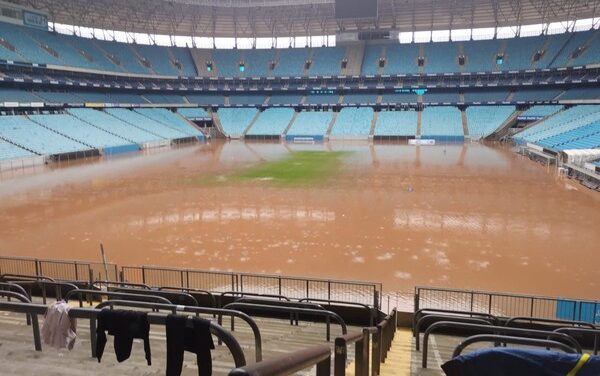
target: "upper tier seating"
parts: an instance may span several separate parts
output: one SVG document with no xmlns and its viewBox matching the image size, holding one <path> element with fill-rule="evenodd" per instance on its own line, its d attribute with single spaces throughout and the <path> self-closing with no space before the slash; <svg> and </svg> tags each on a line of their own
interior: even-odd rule
<svg viewBox="0 0 600 376">
<path fill-rule="evenodd" d="M 135 94 L 121 93 L 114 93 L 87 92 L 75 91 L 74 94 L 78 97 L 84 102 L 105 103 L 131 103 L 135 104 L 148 103 L 148 101 L 143 98 L 139 95 Z"/>
<path fill-rule="evenodd" d="M 561 105 L 535 105 L 520 114 L 520 116 L 527 117 L 527 116 L 534 117 L 546 117 L 551 115 L 561 110 L 564 107 Z"/>
<path fill-rule="evenodd" d="M 84 101 L 82 98 L 76 95 L 71 92 L 33 92 L 34 95 L 42 99 L 46 103 L 83 103 Z"/>
<path fill-rule="evenodd" d="M 29 118 L 33 121 L 56 132 L 74 139 L 82 143 L 87 144 L 96 148 L 102 148 L 112 146 L 117 146 L 130 144 L 130 142 L 93 126 L 83 121 L 68 114 L 54 114 L 52 115 L 30 115 Z"/>
<path fill-rule="evenodd" d="M 15 144 L 33 151 L 38 154 L 43 155 L 50 155 L 82 151 L 91 149 L 91 147 L 63 136 L 57 133 L 43 127 L 33 122 L 24 116 L 0 116 L 0 137 L 9 140 Z"/>
<path fill-rule="evenodd" d="M 233 96 L 229 96 L 229 103 L 232 105 L 261 105 L 263 104 L 265 100 L 265 96 L 263 95 L 231 95 Z"/>
<path fill-rule="evenodd" d="M 207 111 L 201 108 L 179 108 L 178 107 L 177 112 L 183 116 L 191 120 L 201 119 L 205 119 L 210 118 L 210 116 Z"/>
<path fill-rule="evenodd" d="M 186 97 L 190 103 L 206 106 L 204 105 L 223 105 L 225 100 L 222 95 L 210 94 L 187 94 Z"/>
<path fill-rule="evenodd" d="M 361 107 L 357 108 L 347 107 L 341 110 L 331 131 L 331 136 L 368 136 L 370 131 L 374 110 L 370 107 Z"/>
<path fill-rule="evenodd" d="M 195 137 L 202 136 L 203 138 L 203 133 L 194 127 L 178 114 L 174 113 L 167 109 L 161 108 L 141 108 L 139 109 L 135 109 L 134 111 L 168 127 L 176 130 L 186 135 Z"/>
<path fill-rule="evenodd" d="M 292 105 L 296 105 L 299 104 L 302 98 L 302 95 L 296 94 L 275 94 L 270 96 L 268 104 Z"/>
<path fill-rule="evenodd" d="M 0 160 L 4 160 L 20 158 L 25 158 L 30 157 L 36 155 L 29 151 L 19 147 L 4 140 L 0 139 Z"/>
<path fill-rule="evenodd" d="M 316 104 L 327 105 L 338 104 L 339 99 L 339 95 L 335 94 L 322 94 L 320 95 L 310 95 L 306 96 L 304 103 L 307 104 Z"/>
<path fill-rule="evenodd" d="M 464 136 L 462 124 L 461 112 L 458 108 L 449 106 L 442 106 L 438 107 L 426 107 L 422 113 L 421 130 L 422 138 L 448 136 Z"/>
<path fill-rule="evenodd" d="M 569 127 L 563 127 L 564 132 L 544 139 L 537 142 L 542 146 L 558 150 L 575 149 L 590 149 L 600 147 L 600 116 L 595 116 L 596 120 L 592 121 L 588 119 L 585 121 L 571 123 Z"/>
<path fill-rule="evenodd" d="M 79 108 L 68 109 L 69 113 L 85 122 L 109 132 L 134 143 L 141 144 L 163 139 L 161 137 L 136 127 L 128 123 L 110 115 L 103 111 L 93 109 Z"/>
<path fill-rule="evenodd" d="M 596 99 L 600 98 L 600 88 L 589 87 L 583 88 L 574 88 L 570 89 L 560 96 L 559 100 L 587 99 Z"/>
<path fill-rule="evenodd" d="M 520 89 L 513 94 L 512 101 L 549 101 L 555 99 L 563 90 L 557 89 Z"/>
<path fill-rule="evenodd" d="M 384 94 L 382 97 L 382 103 L 392 104 L 411 103 L 417 103 L 417 95 L 413 93 L 394 93 L 392 94 Z"/>
<path fill-rule="evenodd" d="M 254 108 L 222 108 L 218 110 L 218 115 L 224 132 L 228 136 L 235 138 L 242 136 L 244 132 L 258 112 L 258 110 Z"/>
<path fill-rule="evenodd" d="M 177 104 L 186 103 L 185 99 L 181 95 L 171 94 L 161 94 L 149 93 L 142 96 L 152 103 L 161 104 Z"/>
<path fill-rule="evenodd" d="M 0 102 L 19 102 L 23 103 L 23 102 L 27 103 L 36 102 L 43 102 L 44 100 L 31 92 L 26 91 L 17 89 L 5 88 L 0 88 Z"/>
<path fill-rule="evenodd" d="M 539 122 L 533 126 L 515 135 L 515 139 L 535 143 L 540 141 L 571 130 L 588 125 L 600 120 L 600 105 L 581 105 L 557 113 Z"/>
<path fill-rule="evenodd" d="M 465 102 L 469 103 L 476 102 L 501 102 L 506 100 L 509 94 L 507 90 L 496 89 L 494 90 L 470 91 L 464 93 L 464 98 Z"/>
<path fill-rule="evenodd" d="M 378 116 L 374 134 L 376 136 L 415 136 L 417 131 L 417 112 L 412 110 L 408 111 L 381 111 Z"/>
<path fill-rule="evenodd" d="M 506 39 L 472 41 L 415 43 L 407 44 L 391 43 L 367 45 L 362 60 L 362 74 L 402 74 L 520 70 L 597 64 L 600 60 L 599 32 L 591 30 L 582 32 Z M 0 43 L 0 59 L 69 66 L 80 68 L 153 75 L 193 76 L 198 73 L 188 48 L 133 44 L 91 39 L 61 34 L 0 22 L 0 36 L 5 43 Z M 346 47 L 321 47 L 317 48 L 243 49 L 211 49 L 209 55 L 213 58 L 215 72 L 219 76 L 231 76 L 240 77 L 263 76 L 338 75 L 341 71 L 341 63 L 346 53 Z M 385 58 L 385 66 L 381 70 L 378 65 L 380 56 Z M 503 54 L 503 64 L 497 64 L 495 58 Z M 464 66 L 459 65 L 459 55 L 465 56 Z M 422 68 L 417 64 L 419 56 L 424 59 Z M 536 52 L 542 53 L 537 62 L 533 59 Z M 312 61 L 310 68 L 305 70 L 305 64 L 308 60 Z M 576 58 L 572 54 L 580 48 L 582 49 Z M 270 70 L 271 63 L 275 63 L 274 70 Z M 239 69 L 242 62 L 245 69 Z"/>
<path fill-rule="evenodd" d="M 288 136 L 324 136 L 326 133 L 333 116 L 333 111 L 313 112 L 305 112 L 307 111 L 299 113 L 294 122 L 287 133 Z"/>
<path fill-rule="evenodd" d="M 175 139 L 189 136 L 187 134 L 178 129 L 174 129 L 170 127 L 144 116 L 137 112 L 126 109 L 113 108 L 109 108 L 104 111 L 111 115 L 146 131 L 157 135 L 165 139 Z"/>
<path fill-rule="evenodd" d="M 459 102 L 459 97 L 457 92 L 437 92 L 428 92 L 423 95 L 422 99 L 423 103 L 454 103 Z"/>
<path fill-rule="evenodd" d="M 372 104 L 376 103 L 377 98 L 377 94 L 344 94 L 343 97 L 343 103 L 348 104 Z"/>
<path fill-rule="evenodd" d="M 486 137 L 495 131 L 514 111 L 514 106 L 471 106 L 466 109 L 467 122 L 468 126 L 469 134 L 472 138 Z"/>
<path fill-rule="evenodd" d="M 294 109 L 290 108 L 269 108 L 262 112 L 256 121 L 247 133 L 247 135 L 259 136 L 272 135 L 278 136 L 284 133 L 284 132 L 294 115 Z"/>
</svg>

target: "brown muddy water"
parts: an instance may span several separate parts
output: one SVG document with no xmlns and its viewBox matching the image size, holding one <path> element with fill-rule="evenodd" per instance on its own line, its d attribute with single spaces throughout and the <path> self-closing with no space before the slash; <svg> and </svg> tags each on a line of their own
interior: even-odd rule
<svg viewBox="0 0 600 376">
<path fill-rule="evenodd" d="M 410 293 L 416 284 L 597 299 L 600 273 L 600 199 L 579 184 L 557 177 L 555 173 L 510 151 L 508 147 L 473 144 L 423 146 L 340 143 L 307 146 L 234 142 L 214 143 L 143 155 L 136 155 L 43 169 L 32 173 L 5 173 L 0 176 L 0 255 L 99 261 L 99 242 L 104 244 L 109 260 L 120 265 L 154 265 L 202 269 L 243 271 L 382 282 L 385 292 Z M 347 150 L 340 171 L 327 181 L 312 187 L 280 187 L 267 182 L 203 184 L 198 181 L 286 156 L 292 150 Z"/>
</svg>

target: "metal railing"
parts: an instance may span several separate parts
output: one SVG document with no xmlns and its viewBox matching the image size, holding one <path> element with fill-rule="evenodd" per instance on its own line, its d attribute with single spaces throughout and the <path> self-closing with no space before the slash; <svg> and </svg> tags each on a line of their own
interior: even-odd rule
<svg viewBox="0 0 600 376">
<path fill-rule="evenodd" d="M 355 376 L 364 376 L 368 375 L 369 347 L 369 332 L 365 330 L 360 332 L 352 333 L 335 338 L 334 355 L 334 376 L 344 376 L 346 373 L 346 365 L 348 358 L 348 346 L 354 343 L 355 345 L 355 368 L 354 372 Z"/>
<path fill-rule="evenodd" d="M 239 283 L 237 274 L 226 272 L 219 272 L 202 270 L 184 269 L 152 267 L 142 266 L 123 266 L 121 269 L 121 282 L 130 282 L 141 283 L 153 286 L 166 286 L 201 289 L 216 292 L 238 290 Z"/>
<path fill-rule="evenodd" d="M 331 352 L 328 345 L 318 345 L 289 354 L 286 354 L 243 367 L 234 369 L 229 372 L 229 376 L 249 376 L 272 375 L 277 375 L 281 376 L 294 374 L 299 371 L 312 367 L 316 365 L 316 376 L 330 376 Z"/>
<path fill-rule="evenodd" d="M 422 316 L 417 323 L 415 329 L 415 348 L 418 352 L 420 349 L 420 334 L 422 326 L 428 326 L 436 322 L 443 321 L 450 321 L 457 322 L 474 324 L 491 325 L 495 325 L 495 320 L 490 319 L 486 318 L 463 317 L 446 315 L 433 315 Z"/>
<path fill-rule="evenodd" d="M 210 327 L 210 332 L 214 335 L 227 346 L 234 360 L 235 367 L 242 367 L 246 365 L 246 360 L 242 349 L 239 343 L 232 334 L 223 329 L 220 325 L 211 322 Z M 0 302 L 0 311 L 6 311 L 18 313 L 23 313 L 31 315 L 37 322 L 37 316 L 46 314 L 47 305 L 28 303 Z M 95 323 L 98 315 L 102 309 L 90 308 L 71 308 L 68 315 L 73 318 L 88 319 Z M 165 325 L 166 319 L 165 315 L 158 313 L 147 313 L 148 322 L 152 325 Z M 41 345 L 39 327 L 34 327 L 34 337 L 39 343 L 39 349 L 36 342 L 36 350 L 41 352 Z"/>
<path fill-rule="evenodd" d="M 227 309 L 239 310 L 266 311 L 272 313 L 277 312 L 282 313 L 301 314 L 324 317 L 326 321 L 326 340 L 330 342 L 330 320 L 333 318 L 341 326 L 342 334 L 347 334 L 347 327 L 345 321 L 337 314 L 330 311 L 319 309 L 313 309 L 285 306 L 270 305 L 262 304 L 240 303 L 235 302 L 226 305 L 222 308 Z"/>
<path fill-rule="evenodd" d="M 170 301 L 172 304 L 176 304 L 188 306 L 199 306 L 198 302 L 195 297 L 194 297 L 188 293 L 176 291 L 169 291 L 154 289 L 151 290 L 135 288 L 125 288 L 117 287 L 110 290 L 110 291 L 127 293 L 134 294 L 145 295 L 149 294 L 163 297 Z"/>
<path fill-rule="evenodd" d="M 77 289 L 79 290 L 72 290 L 67 293 L 64 298 L 67 303 L 72 296 L 77 296 L 79 300 L 79 306 L 82 307 L 84 295 L 87 295 L 88 299 L 87 300 L 90 306 L 94 296 L 104 296 L 109 298 L 121 298 L 136 301 L 154 302 L 157 303 L 172 304 L 169 300 L 164 297 L 155 295 L 149 295 L 137 294 L 118 292 L 114 292 L 95 290 Z"/>
<path fill-rule="evenodd" d="M 39 327 L 38 316 L 32 313 L 25 312 L 28 326 L 31 322 L 33 332 L 34 342 L 34 347 L 36 351 L 41 351 L 42 347 L 41 342 L 41 337 Z M 0 290 L 0 296 L 8 298 L 8 299 L 13 298 L 18 300 L 22 303 L 31 303 L 31 300 L 25 295 L 12 291 Z M 0 307 L 3 303 L 5 302 L 0 302 Z M 45 308 L 44 313 L 46 312 L 46 306 L 44 305 Z"/>
<path fill-rule="evenodd" d="M 414 292 L 414 312 L 426 308 L 433 308 L 465 311 L 482 312 L 502 317 L 524 316 L 528 317 L 550 319 L 560 318 L 570 320 L 583 321 L 587 311 L 593 312 L 595 316 L 600 309 L 600 302 L 530 295 L 500 293 L 472 290 L 451 289 L 432 287 L 416 286 Z"/>
<path fill-rule="evenodd" d="M 2 256 L 0 259 L 0 274 L 26 274 L 34 276 L 43 276 L 50 277 L 57 280 L 82 281 L 90 282 L 96 279 L 103 280 L 118 281 L 118 268 L 116 264 L 110 263 L 106 263 L 108 275 L 105 274 L 104 264 L 100 263 L 79 261 L 42 259 L 32 258 L 14 257 Z"/>
<path fill-rule="evenodd" d="M 488 332 L 485 334 L 491 334 L 510 335 L 514 337 L 525 337 L 523 338 L 539 337 L 542 339 L 551 339 L 558 342 L 561 342 L 575 349 L 578 354 L 582 352 L 580 344 L 573 338 L 566 334 L 557 332 L 549 331 L 526 329 L 514 328 L 489 325 L 473 324 L 450 321 L 440 321 L 429 326 L 425 332 L 423 339 L 422 368 L 427 368 L 428 354 L 428 344 L 430 335 L 436 330 L 440 328 L 453 328 L 481 332 Z"/>
</svg>

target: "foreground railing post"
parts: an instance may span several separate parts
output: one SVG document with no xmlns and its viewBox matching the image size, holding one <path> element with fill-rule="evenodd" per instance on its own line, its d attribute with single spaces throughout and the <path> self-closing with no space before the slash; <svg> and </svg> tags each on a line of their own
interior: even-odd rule
<svg viewBox="0 0 600 376">
<path fill-rule="evenodd" d="M 379 375 L 380 364 L 381 358 L 380 344 L 381 336 L 381 327 L 379 324 L 377 327 L 377 331 L 373 332 L 372 338 L 371 369 L 371 375 L 375 376 Z"/>
<path fill-rule="evenodd" d="M 325 359 L 318 363 L 317 362 L 316 369 L 316 375 L 319 376 L 329 376 L 331 373 L 331 356 L 330 356 Z"/>
<path fill-rule="evenodd" d="M 347 359 L 347 343 L 346 339 L 342 337 L 335 338 L 334 353 L 334 376 L 345 376 L 345 371 Z"/>
</svg>

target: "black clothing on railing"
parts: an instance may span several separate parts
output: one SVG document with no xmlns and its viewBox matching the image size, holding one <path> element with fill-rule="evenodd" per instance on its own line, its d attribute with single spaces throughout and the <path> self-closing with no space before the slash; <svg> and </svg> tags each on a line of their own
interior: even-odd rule
<svg viewBox="0 0 600 376">
<path fill-rule="evenodd" d="M 108 310 L 104 309 L 98 315 L 98 319 L 96 349 L 96 355 L 100 363 L 107 340 L 105 331 L 114 336 L 114 348 L 118 362 L 122 362 L 130 357 L 134 337 L 144 341 L 145 356 L 148 365 L 151 365 L 151 354 L 149 340 L 149 324 L 146 312 L 141 312 L 122 310 Z"/>
<path fill-rule="evenodd" d="M 167 353 L 167 365 L 166 376 L 180 376 L 182 369 L 184 351 L 194 352 L 197 356 L 198 370 L 199 376 L 210 376 L 212 373 L 212 368 L 211 349 L 215 349 L 210 330 L 210 321 L 196 317 L 191 318 L 171 314 L 167 316 L 166 321 Z"/>
</svg>

